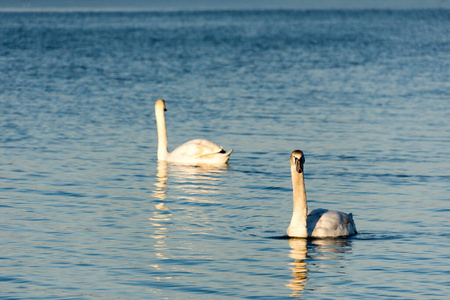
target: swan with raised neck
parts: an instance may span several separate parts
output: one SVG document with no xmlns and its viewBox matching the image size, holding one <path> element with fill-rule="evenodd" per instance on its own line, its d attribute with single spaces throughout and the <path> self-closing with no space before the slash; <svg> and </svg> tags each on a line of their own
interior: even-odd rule
<svg viewBox="0 0 450 300">
<path fill-rule="evenodd" d="M 352 214 L 347 214 L 342 212 L 324 209 L 317 209 L 313 210 L 308 213 L 306 192 L 304 178 L 304 170 L 305 158 L 302 150 L 294 150 L 290 157 L 291 173 L 293 189 L 293 212 L 290 224 L 287 230 L 288 237 L 298 237 L 302 238 L 313 237 L 340 237 L 353 235 L 357 233 Z"/>
<path fill-rule="evenodd" d="M 155 114 L 157 126 L 158 142 L 157 158 L 161 161 L 165 161 L 186 164 L 226 164 L 228 161 L 233 150 L 227 152 L 221 147 L 210 141 L 202 139 L 197 139 L 189 141 L 181 145 L 171 152 L 168 151 L 168 143 L 165 118 L 166 105 L 164 100 L 160 99 L 155 102 Z"/>
</svg>

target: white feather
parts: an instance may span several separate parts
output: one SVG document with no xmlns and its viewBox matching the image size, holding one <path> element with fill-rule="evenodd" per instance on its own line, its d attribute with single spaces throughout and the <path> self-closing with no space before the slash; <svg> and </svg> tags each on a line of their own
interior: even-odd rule
<svg viewBox="0 0 450 300">
<path fill-rule="evenodd" d="M 168 152 L 167 145 L 168 143 L 164 112 L 166 109 L 164 100 L 161 99 L 156 101 L 155 106 L 155 113 L 157 125 L 158 137 L 158 160 L 186 164 L 225 164 L 228 162 L 230 155 L 233 151 L 225 152 L 223 148 L 210 141 L 202 139 L 197 139 L 186 142 L 178 147 L 170 153 Z"/>
<path fill-rule="evenodd" d="M 307 213 L 307 202 L 303 172 L 303 165 L 304 159 L 303 152 L 299 150 L 292 151 L 290 160 L 291 164 L 291 171 L 293 187 L 293 197 L 294 207 L 290 225 L 287 231 L 288 236 L 293 237 L 340 237 L 353 235 L 357 233 L 355 224 L 353 219 L 353 215 L 337 211 L 324 209 L 316 209 Z"/>
</svg>

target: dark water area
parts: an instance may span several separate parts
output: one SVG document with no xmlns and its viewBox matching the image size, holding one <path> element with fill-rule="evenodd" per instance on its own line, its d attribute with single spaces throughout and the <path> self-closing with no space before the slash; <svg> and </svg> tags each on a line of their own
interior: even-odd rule
<svg viewBox="0 0 450 300">
<path fill-rule="evenodd" d="M 0 297 L 6 299 L 211 299 L 360 298 L 446 299 L 450 291 L 449 223 L 450 177 L 450 10 L 376 11 L 268 11 L 160 12 L 0 12 Z M 359 234 L 347 239 L 290 239 L 285 236 L 292 212 L 292 191 L 288 157 L 295 148 L 305 152 L 305 177 L 309 208 L 327 208 L 353 213 Z M 153 107 L 158 98 L 166 99 L 169 151 L 189 139 L 205 138 L 234 151 L 227 167 L 173 165 L 156 161 L 157 136 Z"/>
</svg>

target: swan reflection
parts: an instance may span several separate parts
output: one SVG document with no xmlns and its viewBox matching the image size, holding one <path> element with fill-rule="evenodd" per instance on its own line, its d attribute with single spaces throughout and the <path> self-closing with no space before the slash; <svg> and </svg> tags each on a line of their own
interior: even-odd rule
<svg viewBox="0 0 450 300">
<path fill-rule="evenodd" d="M 154 184 L 156 188 L 155 188 L 153 192 L 153 196 L 161 200 L 165 200 L 167 196 L 167 185 L 168 177 L 167 162 L 163 161 L 159 161 L 157 166 L 156 183 Z"/>
<path fill-rule="evenodd" d="M 210 195 L 219 193 L 219 189 L 223 189 L 220 185 L 219 175 L 228 169 L 228 165 L 220 166 L 201 165 L 193 166 L 172 164 L 165 161 L 158 161 L 157 168 L 156 178 L 152 195 L 155 199 L 154 210 L 149 220 L 154 229 L 153 234 L 149 235 L 154 241 L 154 245 L 157 259 L 170 259 L 165 253 L 168 248 L 166 244 L 167 237 L 169 237 L 170 228 L 173 223 L 173 216 L 170 209 L 170 204 L 174 203 L 172 198 L 180 198 L 198 203 L 207 202 L 212 202 L 209 196 L 202 199 L 202 195 Z M 168 190 L 174 191 L 169 197 Z M 194 209 L 196 206 L 189 206 L 189 209 Z M 151 265 L 159 269 L 160 265 Z M 181 189 L 181 193 L 176 192 Z M 167 184 L 170 180 L 171 184 Z M 178 206 L 180 202 L 176 202 Z"/>
<path fill-rule="evenodd" d="M 308 274 L 307 264 L 306 260 L 308 251 L 307 248 L 307 240 L 303 239 L 291 238 L 289 241 L 289 245 L 291 248 L 289 256 L 295 260 L 289 264 L 293 267 L 291 269 L 293 273 L 292 276 L 293 277 L 287 285 L 292 291 L 291 297 L 298 297 L 304 290 L 307 279 L 307 272 Z"/>
<path fill-rule="evenodd" d="M 154 226 L 154 233 L 150 237 L 156 240 L 154 246 L 159 251 L 165 248 L 165 243 L 164 239 L 168 236 L 168 232 L 172 219 L 172 215 L 167 207 L 165 207 L 164 203 L 160 203 L 155 205 L 156 210 L 153 213 L 152 217 L 149 218 L 152 226 Z M 165 256 L 161 253 L 157 251 L 157 257 L 164 259 Z"/>
<path fill-rule="evenodd" d="M 311 242 L 314 250 L 313 255 L 313 259 L 337 260 L 343 260 L 346 258 L 338 254 L 343 254 L 348 252 L 351 250 L 350 245 L 350 240 L 343 238 L 341 239 L 329 238 L 327 239 L 316 239 Z"/>
<path fill-rule="evenodd" d="M 189 165 L 174 164 L 170 164 L 165 161 L 158 161 L 155 188 L 152 195 L 160 200 L 165 200 L 167 197 L 167 192 L 168 188 L 167 183 L 169 180 L 173 182 L 172 188 L 179 189 L 186 195 L 193 194 L 197 196 L 203 194 L 218 194 L 221 188 L 219 175 L 230 169 L 228 165 L 222 165 L 218 166 L 212 165 L 197 165 L 193 166 Z"/>
<path fill-rule="evenodd" d="M 156 210 L 152 213 L 154 214 L 148 219 L 154 227 L 154 233 L 150 237 L 156 240 L 154 246 L 156 250 L 156 257 L 160 259 L 169 259 L 161 252 L 166 248 L 165 239 L 168 235 L 168 230 L 172 220 L 172 215 L 169 210 L 165 205 L 164 202 L 160 202 L 155 205 Z M 161 201 L 163 201 L 167 198 L 167 183 L 168 179 L 167 162 L 159 162 L 157 168 L 157 172 L 156 179 L 155 188 L 152 195 Z M 152 266 L 156 268 L 160 268 L 157 264 Z"/>
<path fill-rule="evenodd" d="M 346 239 L 336 239 L 332 238 L 326 239 L 315 239 L 311 240 L 300 238 L 289 238 L 289 245 L 291 249 L 289 255 L 289 256 L 295 260 L 289 264 L 291 267 L 293 277 L 286 286 L 292 290 L 291 297 L 300 297 L 305 289 L 308 279 L 308 274 L 314 273 L 315 269 L 319 269 L 323 272 L 327 272 L 326 268 L 331 266 L 328 272 L 343 273 L 344 265 L 338 262 L 346 259 L 341 255 L 351 251 L 351 246 L 350 241 Z M 332 264 L 328 264 L 320 260 L 326 260 L 335 261 Z"/>
</svg>

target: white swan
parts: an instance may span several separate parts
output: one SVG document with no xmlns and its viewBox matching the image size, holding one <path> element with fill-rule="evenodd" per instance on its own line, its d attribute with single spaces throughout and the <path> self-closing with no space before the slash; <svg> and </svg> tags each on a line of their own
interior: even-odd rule
<svg viewBox="0 0 450 300">
<path fill-rule="evenodd" d="M 303 170 L 305 159 L 302 150 L 294 150 L 290 156 L 291 172 L 293 188 L 293 200 L 294 204 L 292 217 L 290 225 L 287 230 L 288 237 L 299 237 L 303 238 L 310 237 L 340 237 L 353 235 L 357 233 L 355 224 L 351 213 L 347 214 L 342 212 L 323 209 L 316 209 L 307 213 L 307 201 L 304 180 Z"/>
<path fill-rule="evenodd" d="M 160 99 L 155 102 L 155 113 L 157 126 L 158 140 L 158 149 L 157 156 L 158 160 L 172 162 L 187 164 L 226 164 L 233 150 L 227 152 L 221 147 L 207 140 L 201 139 L 197 139 L 189 141 L 181 145 L 170 153 L 168 152 L 167 143 L 168 145 L 164 111 L 166 111 L 165 100 Z"/>
</svg>

